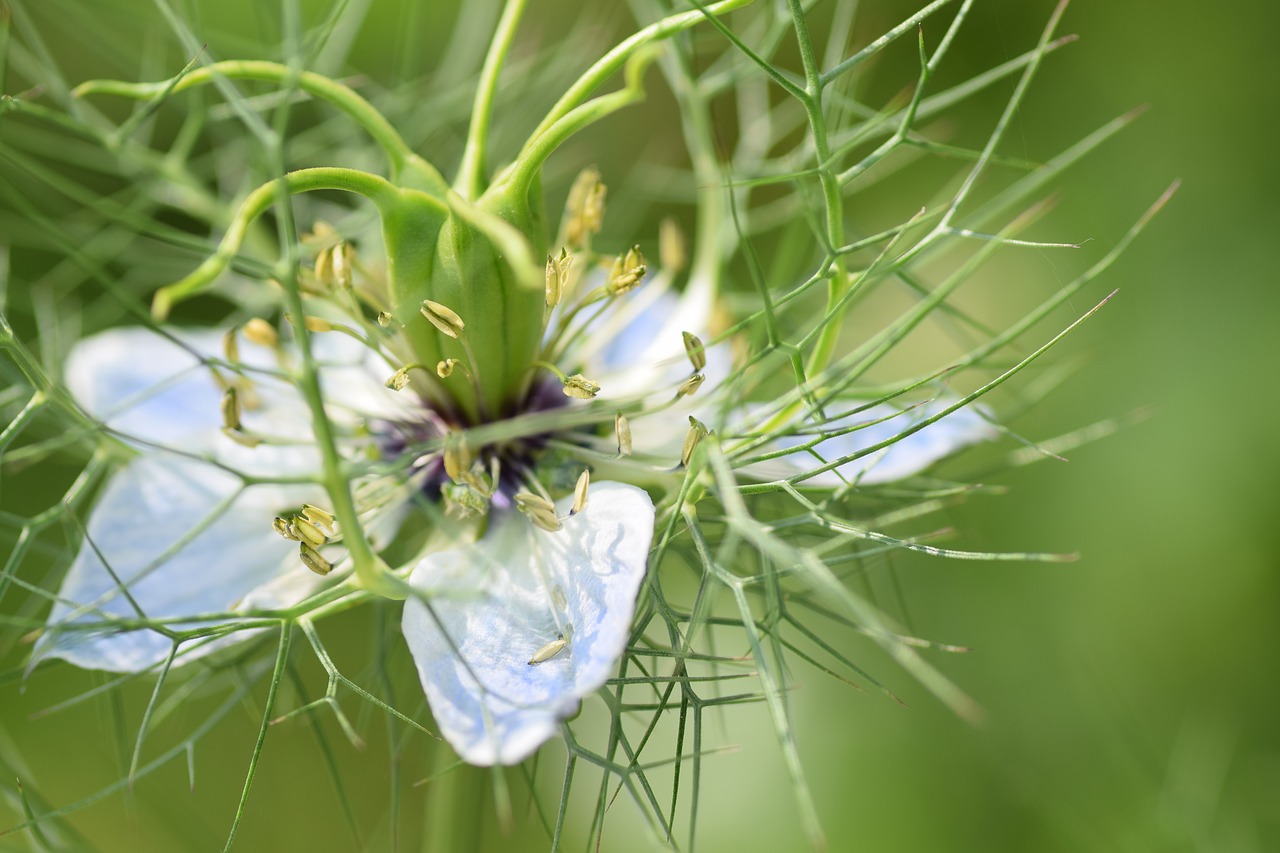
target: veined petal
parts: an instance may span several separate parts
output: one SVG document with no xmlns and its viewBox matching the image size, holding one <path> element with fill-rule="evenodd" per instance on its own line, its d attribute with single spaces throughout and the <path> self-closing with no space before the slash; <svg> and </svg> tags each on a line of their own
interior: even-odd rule
<svg viewBox="0 0 1280 853">
<path fill-rule="evenodd" d="M 645 573 L 654 520 L 653 503 L 643 490 L 622 483 L 604 482 L 592 484 L 586 509 L 565 520 L 563 529 L 554 533 L 536 529 L 525 517 L 513 512 L 495 513 L 489 530 L 478 543 L 428 556 L 415 567 L 409 581 L 422 592 L 425 600 L 409 599 L 405 606 L 402 626 L 438 727 L 461 757 L 474 765 L 513 764 L 527 757 L 556 732 L 559 721 L 574 713 L 583 697 L 606 683 L 626 646 L 638 590 Z M 538 664 L 529 664 L 535 654 L 560 636 L 567 641 L 562 650 Z M 572 496 L 558 503 L 558 512 L 565 515 L 572 503 Z"/>
<path fill-rule="evenodd" d="M 1000 433 L 976 406 L 959 410 L 879 451 L 803 481 L 810 486 L 839 487 L 847 481 L 867 485 L 888 483 L 909 477 L 967 446 L 997 438 Z M 820 466 L 829 462 L 883 442 L 945 409 L 953 401 L 936 400 L 905 410 L 886 404 L 879 404 L 823 425 L 823 430 L 836 430 L 862 423 L 867 425 L 860 429 L 822 441 L 809 450 L 750 465 L 744 472 L 759 479 L 782 479 Z M 768 451 L 798 446 L 812 440 L 812 436 L 785 436 L 764 447 Z"/>
<path fill-rule="evenodd" d="M 690 332 L 704 339 L 710 339 L 712 301 L 708 296 L 708 288 L 691 282 L 682 294 L 672 290 L 670 274 L 662 270 L 638 289 L 615 299 L 606 311 L 593 315 L 585 329 L 579 330 L 567 353 L 567 363 L 561 366 L 597 378 L 602 386 L 601 399 L 617 399 L 655 393 L 671 394 L 692 371 L 684 347 L 682 332 Z M 732 362 L 732 354 L 727 343 L 707 349 L 707 378 L 711 387 L 728 376 Z M 581 289 L 587 291 L 603 282 L 603 274 L 596 271 L 587 278 Z M 554 314 L 550 328 L 556 326 Z"/>
<path fill-rule="evenodd" d="M 296 545 L 279 537 L 270 525 L 275 514 L 315 498 L 314 488 L 253 486 L 241 491 L 240 479 L 210 465 L 171 455 L 152 454 L 136 457 L 109 482 L 86 523 L 88 537 L 63 581 L 35 657 L 59 657 L 83 668 L 125 672 L 140 671 L 165 660 L 173 644 L 169 638 L 151 629 L 111 632 L 73 628 L 76 623 L 100 623 L 113 617 L 162 618 L 224 612 L 240 607 L 277 608 L 298 602 L 316 586 L 318 579 L 299 565 Z M 187 662 L 252 634 L 237 632 L 183 651 L 177 661 Z M 167 625 L 177 631 L 198 626 L 195 621 Z"/>
<path fill-rule="evenodd" d="M 246 430 L 297 444 L 263 444 L 249 449 L 224 435 L 220 408 L 223 389 L 202 359 L 221 354 L 222 333 L 212 330 L 171 330 L 172 339 L 143 327 L 120 327 L 86 338 L 71 351 L 64 374 L 71 394 L 91 414 L 112 429 L 142 445 L 168 447 L 195 454 L 207 454 L 229 466 L 262 474 L 291 474 L 316 470 L 319 458 L 312 444 L 310 413 L 294 385 L 260 374 L 250 374 L 256 406 L 245 405 L 242 418 Z M 379 368 L 366 364 L 372 352 L 342 335 L 349 344 L 325 341 L 317 347 L 317 357 L 331 365 L 321 370 L 327 392 L 335 403 L 332 415 L 340 419 L 350 408 L 384 417 L 396 406 L 392 393 L 383 388 Z M 239 346 L 243 363 L 250 368 L 279 369 L 273 352 L 243 340 Z"/>
</svg>

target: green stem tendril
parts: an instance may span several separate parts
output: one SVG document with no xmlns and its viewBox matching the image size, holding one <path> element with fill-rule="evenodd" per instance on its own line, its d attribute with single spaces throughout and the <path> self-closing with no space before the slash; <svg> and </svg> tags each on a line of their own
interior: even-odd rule
<svg viewBox="0 0 1280 853">
<path fill-rule="evenodd" d="M 447 184 L 436 169 L 415 154 L 395 129 L 379 111 L 352 89 L 320 74 L 296 70 L 276 62 L 233 60 L 214 63 L 189 71 L 169 80 L 147 83 L 106 80 L 85 81 L 71 92 L 76 98 L 92 94 L 107 94 L 139 100 L 159 99 L 224 78 L 270 82 L 292 86 L 329 103 L 350 117 L 373 137 L 387 155 L 390 165 L 390 177 L 395 182 L 442 194 Z"/>
<path fill-rule="evenodd" d="M 277 199 L 281 190 L 290 195 L 320 190 L 335 190 L 351 192 L 367 197 L 382 208 L 394 203 L 397 196 L 395 188 L 383 178 L 357 170 L 333 167 L 322 167 L 298 170 L 262 185 L 249 194 L 238 210 L 216 251 L 194 271 L 176 283 L 160 288 L 153 297 L 152 314 L 157 321 L 164 322 L 175 304 L 190 298 L 207 289 L 235 258 L 252 222 L 268 210 Z"/>
<path fill-rule="evenodd" d="M 486 57 L 474 100 L 470 126 L 458 175 L 454 183 L 454 190 L 471 201 L 477 198 L 483 193 L 486 167 L 488 135 L 494 99 L 503 64 L 512 44 L 517 28 L 528 0 L 508 0 Z"/>
</svg>

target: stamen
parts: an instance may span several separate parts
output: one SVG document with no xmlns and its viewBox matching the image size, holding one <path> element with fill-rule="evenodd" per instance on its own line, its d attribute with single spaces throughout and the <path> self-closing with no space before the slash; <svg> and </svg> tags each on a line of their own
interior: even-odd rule
<svg viewBox="0 0 1280 853">
<path fill-rule="evenodd" d="M 494 490 L 494 485 L 498 481 L 486 482 L 484 475 L 473 467 L 472 469 L 465 471 L 459 473 L 458 480 L 459 482 L 468 486 L 486 500 L 492 497 Z"/>
<path fill-rule="evenodd" d="M 221 414 L 225 430 L 236 432 L 241 431 L 241 419 L 242 411 L 237 390 L 234 386 L 226 388 L 221 403 Z"/>
<path fill-rule="evenodd" d="M 305 542 L 300 542 L 300 556 L 301 560 L 306 567 L 317 575 L 325 576 L 332 571 L 332 564 L 321 554 Z"/>
<path fill-rule="evenodd" d="M 521 492 L 513 496 L 517 509 L 528 517 L 532 523 L 540 528 L 549 532 L 556 532 L 563 529 L 563 524 L 555 513 L 554 505 L 549 501 L 535 494 L 527 492 Z"/>
<path fill-rule="evenodd" d="M 379 326 L 385 328 L 389 326 L 393 319 L 393 316 L 390 312 L 382 311 L 378 313 L 376 320 Z"/>
<path fill-rule="evenodd" d="M 314 316 L 305 316 L 303 320 L 306 329 L 311 332 L 321 333 L 335 330 L 338 326 L 331 322 L 322 318 Z M 285 316 L 289 323 L 296 326 L 298 321 L 293 315 L 287 314 Z"/>
<path fill-rule="evenodd" d="M 474 458 L 463 436 L 457 435 L 448 440 L 445 446 L 443 454 L 443 462 L 447 475 L 456 482 L 460 482 L 460 477 L 466 472 L 470 470 Z"/>
<path fill-rule="evenodd" d="M 395 391 L 401 391 L 410 383 L 409 371 L 422 366 L 416 363 L 403 366 L 388 378 L 384 383 L 385 387 Z"/>
<path fill-rule="evenodd" d="M 295 516 L 291 521 L 293 530 L 301 537 L 300 541 L 304 541 L 314 547 L 318 547 L 327 543 L 329 537 L 315 525 L 303 517 Z"/>
<path fill-rule="evenodd" d="M 687 331 L 682 333 L 684 346 L 695 373 L 701 373 L 706 365 L 705 349 L 700 339 L 695 335 Z"/>
<path fill-rule="evenodd" d="M 333 257 L 334 245 L 329 245 L 321 249 L 314 262 L 314 273 L 316 281 L 322 291 L 331 288 L 335 279 L 333 265 Z"/>
<path fill-rule="evenodd" d="M 466 485 L 457 483 L 445 483 L 441 490 L 445 503 L 445 516 L 452 519 L 462 520 L 487 513 L 489 508 L 488 500 L 474 489 Z"/>
<path fill-rule="evenodd" d="M 458 359 L 452 358 L 446 358 L 436 364 L 436 372 L 439 378 L 443 379 L 449 377 L 453 372 L 455 368 L 459 363 Z"/>
<path fill-rule="evenodd" d="M 568 272 L 573 262 L 573 256 L 568 254 L 567 249 L 562 248 L 558 259 L 548 254 L 546 268 L 546 304 L 548 308 L 554 308 L 560 301 L 563 289 L 568 277 Z"/>
<path fill-rule="evenodd" d="M 311 522 L 327 530 L 331 533 L 335 531 L 335 517 L 327 511 L 313 505 L 304 503 L 302 506 L 302 515 Z"/>
<path fill-rule="evenodd" d="M 615 296 L 624 294 L 632 290 L 640 284 L 647 271 L 647 267 L 638 246 L 635 246 L 624 255 L 619 255 L 615 261 L 607 278 L 605 286 L 609 293 Z"/>
<path fill-rule="evenodd" d="M 285 539 L 291 541 L 301 541 L 301 536 L 298 534 L 290 520 L 283 517 L 278 516 L 273 519 L 273 527 L 276 532 Z"/>
<path fill-rule="evenodd" d="M 266 348 L 275 349 L 279 346 L 279 336 L 275 328 L 264 319 L 255 317 L 246 322 L 241 329 L 246 339 L 255 344 Z"/>
<path fill-rule="evenodd" d="M 580 512 L 586 507 L 588 498 L 588 492 L 590 481 L 590 474 L 589 470 L 584 470 L 578 479 L 575 488 L 573 505 L 570 514 L 571 516 Z"/>
<path fill-rule="evenodd" d="M 567 645 L 567 641 L 562 633 L 555 639 L 536 650 L 528 663 L 530 667 L 544 662 L 553 658 L 563 651 Z"/>
<path fill-rule="evenodd" d="M 628 418 L 620 411 L 615 414 L 615 431 L 618 441 L 618 452 L 619 456 L 629 456 L 632 451 L 632 436 Z"/>
<path fill-rule="evenodd" d="M 333 247 L 331 255 L 331 268 L 333 279 L 342 289 L 350 289 L 353 284 L 353 270 L 355 258 L 355 251 L 353 245 L 343 240 Z"/>
<path fill-rule="evenodd" d="M 679 387 L 676 393 L 677 399 L 687 396 L 691 396 L 698 390 L 705 380 L 704 374 L 696 373 L 683 382 Z"/>
<path fill-rule="evenodd" d="M 599 233 L 602 225 L 606 188 L 600 180 L 600 173 L 594 168 L 589 167 L 579 174 L 570 190 L 566 205 L 565 240 L 570 246 L 585 246 L 590 235 Z"/>
<path fill-rule="evenodd" d="M 457 340 L 464 330 L 465 326 L 464 322 L 456 313 L 446 306 L 430 300 L 423 300 L 420 310 L 423 316 L 443 334 Z"/>
<path fill-rule="evenodd" d="M 222 342 L 223 351 L 225 360 L 230 363 L 236 363 L 240 362 L 240 355 L 238 346 L 237 329 L 234 326 L 223 333 Z"/>
<path fill-rule="evenodd" d="M 686 467 L 701 441 L 710 433 L 706 426 L 692 416 L 689 416 L 690 428 L 686 435 L 681 454 L 681 466 Z"/>
<path fill-rule="evenodd" d="M 601 389 L 600 385 L 579 374 L 563 378 L 563 392 L 566 396 L 577 399 L 591 399 L 597 396 Z"/>
</svg>

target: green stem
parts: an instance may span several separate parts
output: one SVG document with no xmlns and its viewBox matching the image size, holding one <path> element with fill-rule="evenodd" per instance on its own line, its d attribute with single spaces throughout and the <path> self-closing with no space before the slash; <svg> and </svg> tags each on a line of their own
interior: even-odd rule
<svg viewBox="0 0 1280 853">
<path fill-rule="evenodd" d="M 528 0 L 508 0 L 490 46 L 482 71 L 473 106 L 471 121 L 459 173 L 454 184 L 454 189 L 469 200 L 475 200 L 483 192 L 488 136 L 494 97 L 502 67 Z"/>
<path fill-rule="evenodd" d="M 481 838 L 481 822 L 486 796 L 486 769 L 461 763 L 447 745 L 439 744 L 436 748 L 436 767 L 426 795 L 425 822 L 422 849 L 426 851 L 466 851 L 479 849 Z"/>
<path fill-rule="evenodd" d="M 159 97 L 215 82 L 219 78 L 255 80 L 294 86 L 331 104 L 346 114 L 370 134 L 386 153 L 390 162 L 392 180 L 399 182 L 401 177 L 410 178 L 410 183 L 442 193 L 447 184 L 435 169 L 415 154 L 395 129 L 380 112 L 354 90 L 325 76 L 312 72 L 301 72 L 276 62 L 234 60 L 215 63 L 187 72 L 175 83 L 171 80 L 148 83 L 102 80 L 86 81 L 75 88 L 72 94 L 78 97 L 91 94 L 106 94 L 141 100 Z"/>
<path fill-rule="evenodd" d="M 821 164 L 819 175 L 826 211 L 828 249 L 833 250 L 844 243 L 843 202 L 840 182 L 831 165 L 831 156 L 822 104 L 823 83 L 809 37 L 803 9 L 799 0 L 787 0 L 793 20 L 806 81 L 806 96 L 804 105 L 813 136 L 816 161 Z M 825 325 L 806 366 L 807 375 L 816 375 L 825 370 L 834 352 L 842 326 L 840 304 L 849 284 L 847 271 L 843 257 L 836 257 L 829 284 Z"/>
<path fill-rule="evenodd" d="M 344 460 L 338 450 L 334 431 L 325 408 L 318 367 L 311 348 L 310 333 L 302 321 L 294 327 L 302 365 L 298 385 L 310 411 L 313 433 L 322 458 L 322 481 L 333 507 L 333 514 L 339 524 L 358 583 L 371 592 L 392 599 L 406 598 L 406 586 L 391 575 L 390 570 L 374 551 L 366 538 L 354 503 Z M 300 319 L 305 312 L 295 274 L 286 277 L 285 297 L 289 311 Z M 290 190 L 286 182 L 278 181 L 272 184 L 282 194 Z"/>
<path fill-rule="evenodd" d="M 157 321 L 165 321 L 173 305 L 206 290 L 235 258 L 251 224 L 276 202 L 280 189 L 290 195 L 319 190 L 335 190 L 351 192 L 367 197 L 383 208 L 395 202 L 397 193 L 394 187 L 383 178 L 357 170 L 334 167 L 322 167 L 298 170 L 260 186 L 250 193 L 237 212 L 216 251 L 193 272 L 178 282 L 159 289 L 153 298 L 152 313 Z"/>
<path fill-rule="evenodd" d="M 587 70 L 566 92 L 530 136 L 530 143 L 549 129 L 558 121 L 584 102 L 590 94 L 621 68 L 644 45 L 667 38 L 704 20 L 707 15 L 722 15 L 751 4 L 755 0 L 723 0 L 704 9 L 694 10 L 670 16 L 639 31 L 616 46 Z"/>
<path fill-rule="evenodd" d="M 503 184 L 513 186 L 516 197 L 522 198 L 527 195 L 547 158 L 562 144 L 581 130 L 623 108 L 643 100 L 645 95 L 642 83 L 644 73 L 654 58 L 653 52 L 637 52 L 626 65 L 626 85 L 622 90 L 597 97 L 571 110 L 538 135 L 530 139 L 509 171 L 503 174 L 500 180 Z"/>
</svg>

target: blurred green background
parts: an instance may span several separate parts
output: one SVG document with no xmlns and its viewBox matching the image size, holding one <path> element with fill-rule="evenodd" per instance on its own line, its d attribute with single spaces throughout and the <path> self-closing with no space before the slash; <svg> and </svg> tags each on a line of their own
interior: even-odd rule
<svg viewBox="0 0 1280 853">
<path fill-rule="evenodd" d="M 960 721 L 891 667 L 875 669 L 910 706 L 860 694 L 808 670 L 792 696 L 801 747 L 831 850 L 975 850 L 1260 851 L 1280 849 L 1280 587 L 1276 379 L 1280 369 L 1280 267 L 1275 210 L 1280 181 L 1274 116 L 1280 107 L 1279 7 L 1271 3 L 1114 2 L 1077 0 L 1061 28 L 1083 38 L 1049 58 L 1002 150 L 1041 159 L 1133 106 L 1151 110 L 1057 185 L 1061 201 L 1040 236 L 1112 244 L 1175 177 L 1184 182 L 1174 201 L 1093 291 L 1121 291 L 1070 343 L 1087 365 L 1017 428 L 1035 438 L 1150 406 L 1151 417 L 1069 457 L 994 476 L 1012 494 L 974 499 L 954 514 L 965 546 L 990 549 L 1080 551 L 1082 559 L 1064 566 L 903 561 L 897 571 L 915 632 L 976 649 L 938 664 L 987 710 L 977 727 Z M 233 760 L 202 751 L 199 793 L 189 798 L 181 765 L 77 815 L 76 826 L 105 849 L 166 849 L 208 832 L 208 850 L 220 847 L 254 728 L 246 714 L 217 741 Z M 698 842 L 701 850 L 804 850 L 797 812 L 764 708 L 736 708 L 722 737 L 743 747 L 705 762 Z M 274 733 L 246 821 L 243 849 L 350 849 L 331 800 L 306 782 L 314 743 L 302 729 Z M 77 719 L 86 741 L 66 743 L 60 723 L 27 719 L 71 688 L 46 678 L 21 696 L 11 684 L 0 699 L 0 737 L 17 741 L 45 795 L 64 804 L 117 777 L 110 749 L 93 745 L 102 717 L 89 710 Z M 1030 47 L 1051 10 L 1047 1 L 980 0 L 951 60 L 960 69 L 985 69 Z M 375 75 L 388 73 L 401 4 L 377 4 L 352 64 Z M 376 774 L 387 753 L 372 747 L 347 765 L 353 802 L 374 821 L 381 812 Z M 609 812 L 604 850 L 652 848 L 624 795 Z M 95 37 L 73 16 L 42 34 L 74 69 L 83 39 Z M 210 25 L 262 39 L 262 20 L 237 3 L 214 15 Z M 877 31 L 905 16 L 917 4 L 866 0 L 860 26 Z M 446 34 L 451 3 L 423 4 L 423 67 L 431 68 L 432 33 Z M 544 849 L 542 831 L 527 821 L 514 837 L 486 829 L 490 849 Z M 1054 255 L 1032 251 L 1018 269 L 1051 285 L 1065 280 Z M 157 20 L 151 4 L 115 2 L 104 8 L 143 29 Z M 547 3 L 543 21 L 574 15 L 577 3 Z M 623 152 L 631 132 L 624 118 L 610 125 Z M 554 803 L 558 757 L 541 777 Z M 989 122 L 1000 106 L 994 101 L 965 115 Z M 26 838 L 0 837 L 0 849 L 26 849 Z M 21 819 L 0 803 L 0 827 Z M 144 686 L 121 701 L 146 703 Z M 1073 307 L 1082 312 L 1096 301 L 1082 295 Z M 386 849 L 386 836 L 375 836 L 368 849 Z"/>
</svg>

